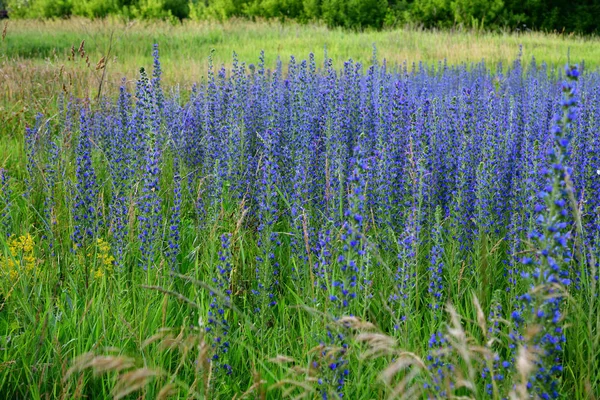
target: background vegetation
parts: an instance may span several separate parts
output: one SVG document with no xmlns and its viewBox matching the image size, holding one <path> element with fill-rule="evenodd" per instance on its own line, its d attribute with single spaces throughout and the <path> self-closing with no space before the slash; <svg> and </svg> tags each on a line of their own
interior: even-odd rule
<svg viewBox="0 0 600 400">
<path fill-rule="evenodd" d="M 354 0 L 2 0 L 13 18 L 49 18 L 66 17 L 74 15 L 92 18 L 102 18 L 113 14 L 128 19 L 136 18 L 149 19 L 186 19 L 223 21 L 234 17 L 294 20 L 301 22 L 322 21 L 330 27 L 361 28 L 371 27 L 375 28 L 390 27 L 412 24 L 427 27 L 453 27 L 458 25 L 480 29 L 488 29 L 535 30 L 587 33 L 598 33 L 600 28 L 596 22 L 600 14 L 600 3 L 593 0 L 547 0 Z"/>
<path fill-rule="evenodd" d="M 4 38 L 0 42 L 0 121 L 0 136 L 21 137 L 26 121 L 31 121 L 38 111 L 50 116 L 55 113 L 57 96 L 62 92 L 67 96 L 90 97 L 94 102 L 102 79 L 104 94 L 116 94 L 122 78 L 128 77 L 127 83 L 132 90 L 134 84 L 131 80 L 142 66 L 149 67 L 152 61 L 148 50 L 155 43 L 160 43 L 164 69 L 163 79 L 168 88 L 177 83 L 184 93 L 205 76 L 211 51 L 215 65 L 230 67 L 233 51 L 237 52 L 239 58 L 256 64 L 261 50 L 265 51 L 265 65 L 273 67 L 278 57 L 286 64 L 292 55 L 305 57 L 313 51 L 317 63 L 322 65 L 325 53 L 332 58 L 336 68 L 341 68 L 345 60 L 351 58 L 364 64 L 370 62 L 374 44 L 379 54 L 391 66 L 414 62 L 437 63 L 443 60 L 452 65 L 477 62 L 485 59 L 490 67 L 502 63 L 505 69 L 521 50 L 523 59 L 544 62 L 553 67 L 561 67 L 570 59 L 575 62 L 585 61 L 585 68 L 594 69 L 600 65 L 600 41 L 596 37 L 528 32 L 510 33 L 481 33 L 459 30 L 442 32 L 434 30 L 409 29 L 357 32 L 311 24 L 283 23 L 276 21 L 254 23 L 242 20 L 235 20 L 223 23 L 186 21 L 176 25 L 162 21 L 134 22 L 72 18 L 68 20 L 9 20 L 4 27 Z M 86 57 L 71 57 L 71 49 L 77 50 L 84 41 Z M 106 69 L 97 70 L 96 65 L 104 56 Z"/>
</svg>

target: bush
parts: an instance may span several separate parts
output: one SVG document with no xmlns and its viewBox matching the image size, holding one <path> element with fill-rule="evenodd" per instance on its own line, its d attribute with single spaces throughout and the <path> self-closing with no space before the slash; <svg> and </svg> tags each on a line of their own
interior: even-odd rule
<svg viewBox="0 0 600 400">
<path fill-rule="evenodd" d="M 301 22 L 312 21 L 323 21 L 330 27 L 341 27 L 353 29 L 392 27 L 406 24 L 421 25 L 428 28 L 434 27 L 446 28 L 458 25 L 477 29 L 488 28 L 532 29 L 586 33 L 600 33 L 596 15 L 600 15 L 600 3 L 587 0 L 489 0 L 105 0 L 0 0 L 0 7 L 7 6 L 12 17 L 21 18 L 47 18 L 66 17 L 72 14 L 93 18 L 101 18 L 110 15 L 122 15 L 128 18 L 153 19 L 190 18 L 194 20 L 211 20 L 224 21 L 232 17 L 267 18 L 289 19 Z"/>
<path fill-rule="evenodd" d="M 482 26 L 486 23 L 494 23 L 504 6 L 503 0 L 452 0 L 450 3 L 450 10 L 451 8 L 454 23 L 472 27 Z"/>
<path fill-rule="evenodd" d="M 194 0 L 189 2 L 190 18 L 194 20 L 214 20 L 222 22 L 234 16 L 239 15 L 240 9 L 234 0 L 215 0 L 209 1 L 199 0 Z"/>
<path fill-rule="evenodd" d="M 175 18 L 182 19 L 188 18 L 190 11 L 188 0 L 138 0 L 135 5 L 132 6 L 132 13 L 134 17 L 144 19 L 167 19 L 175 17 Z"/>
<path fill-rule="evenodd" d="M 90 18 L 103 18 L 109 15 L 119 14 L 121 11 L 120 3 L 116 0 L 80 0 L 73 3 L 73 8 L 72 10 L 73 14 Z"/>
<path fill-rule="evenodd" d="M 322 18 L 329 27 L 340 26 L 350 28 L 360 28 L 369 27 L 382 28 L 388 7 L 388 0 L 324 0 L 322 4 Z"/>
<path fill-rule="evenodd" d="M 410 19 L 414 22 L 422 23 L 426 27 L 444 27 L 452 25 L 452 13 L 447 0 L 416 0 L 413 5 L 410 15 Z"/>
<path fill-rule="evenodd" d="M 71 15 L 72 7 L 71 0 L 8 0 L 7 4 L 9 12 L 12 17 L 23 18 L 51 18 L 66 17 Z"/>
</svg>

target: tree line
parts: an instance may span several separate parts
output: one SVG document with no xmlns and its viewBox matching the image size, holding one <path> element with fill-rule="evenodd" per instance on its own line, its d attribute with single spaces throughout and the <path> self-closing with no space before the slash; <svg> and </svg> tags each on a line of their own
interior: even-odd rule
<svg viewBox="0 0 600 400">
<path fill-rule="evenodd" d="M 589 34 L 600 34 L 600 1 L 596 0 L 0 0 L 0 9 L 6 8 L 12 18 L 57 18 L 75 15 L 93 18 L 101 18 L 113 15 L 129 18 L 152 19 L 183 19 L 224 21 L 236 17 L 255 19 L 260 18 L 298 21 L 302 23 L 318 21 L 333 27 L 356 29 L 372 28 L 379 29 L 409 24 L 432 28 L 450 28 L 460 26 L 470 28 L 492 30 L 496 29 L 553 31 Z"/>
</svg>

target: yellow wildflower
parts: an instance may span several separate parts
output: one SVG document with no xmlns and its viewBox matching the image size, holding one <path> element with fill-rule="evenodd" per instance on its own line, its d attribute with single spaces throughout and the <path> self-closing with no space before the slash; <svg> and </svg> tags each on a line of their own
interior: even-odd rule
<svg viewBox="0 0 600 400">
<path fill-rule="evenodd" d="M 107 274 L 112 274 L 113 270 L 113 266 L 115 259 L 110 252 L 111 251 L 110 244 L 105 240 L 99 237 L 96 242 L 96 254 L 97 268 L 93 274 L 94 278 L 100 278 Z"/>
<path fill-rule="evenodd" d="M 28 275 L 32 275 L 38 262 L 34 255 L 34 249 L 35 243 L 32 236 L 29 234 L 18 236 L 20 237 L 12 236 L 8 243 L 8 254 L 2 258 L 0 255 L 0 265 L 3 276 L 8 276 L 9 280 L 13 281 L 19 278 L 20 272 L 23 271 Z"/>
<path fill-rule="evenodd" d="M 11 269 L 9 272 L 9 278 L 12 282 L 13 281 L 17 280 L 18 276 L 18 273 L 16 269 Z"/>
<path fill-rule="evenodd" d="M 103 270 L 99 268 L 97 268 L 93 273 L 94 280 L 95 279 L 101 279 L 105 275 Z"/>
</svg>

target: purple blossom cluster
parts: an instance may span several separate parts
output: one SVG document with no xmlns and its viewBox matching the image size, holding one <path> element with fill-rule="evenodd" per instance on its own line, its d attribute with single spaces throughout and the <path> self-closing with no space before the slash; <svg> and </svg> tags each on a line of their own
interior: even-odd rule
<svg viewBox="0 0 600 400">
<path fill-rule="evenodd" d="M 101 212 L 98 208 L 98 196 L 99 188 L 96 173 L 92 163 L 92 139 L 90 129 L 89 111 L 84 106 L 80 112 L 80 136 L 76 151 L 75 193 L 73 205 L 73 214 L 74 226 L 72 238 L 75 247 L 84 247 L 92 243 L 96 237 L 98 226 L 101 220 Z"/>
<path fill-rule="evenodd" d="M 539 330 L 530 344 L 539 355 L 536 372 L 529 383 L 542 399 L 560 398 L 559 387 L 563 365 L 562 360 L 566 340 L 564 324 L 563 305 L 567 292 L 574 283 L 576 276 L 572 262 L 573 256 L 573 209 L 571 202 L 575 195 L 571 177 L 574 171 L 570 165 L 571 139 L 573 124 L 576 119 L 578 110 L 578 97 L 576 83 L 580 74 L 578 66 L 567 66 L 565 73 L 566 78 L 561 85 L 562 97 L 560 103 L 562 113 L 554 118 L 550 130 L 550 142 L 546 150 L 545 162 L 540 170 L 543 181 L 542 188 L 535 194 L 536 202 L 534 206 L 535 225 L 528 235 L 534 246 L 534 252 L 522 259 L 523 269 L 521 277 L 530 283 L 532 289 L 518 297 L 523 307 L 512 314 L 515 324 L 520 327 L 536 326 Z"/>
<path fill-rule="evenodd" d="M 212 281 L 215 291 L 210 293 L 211 299 L 209 307 L 207 325 L 205 329 L 207 333 L 212 340 L 212 361 L 215 365 L 216 371 L 223 371 L 228 375 L 232 373 L 232 367 L 227 363 L 226 359 L 230 346 L 229 336 L 230 326 L 226 314 L 231 305 L 230 275 L 232 270 L 231 245 L 231 234 L 223 234 L 221 237 L 221 248 L 218 253 L 218 260 Z"/>
</svg>

